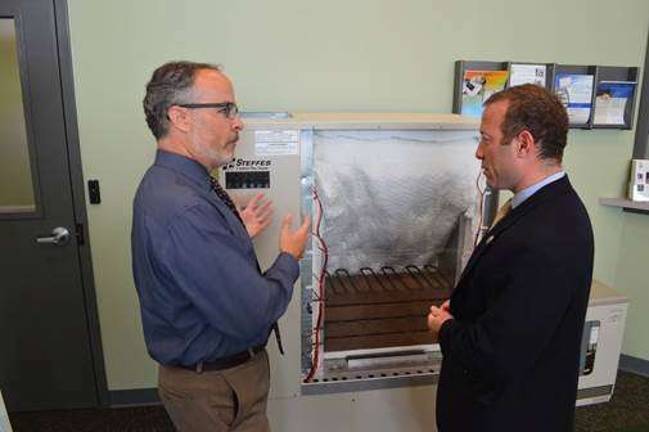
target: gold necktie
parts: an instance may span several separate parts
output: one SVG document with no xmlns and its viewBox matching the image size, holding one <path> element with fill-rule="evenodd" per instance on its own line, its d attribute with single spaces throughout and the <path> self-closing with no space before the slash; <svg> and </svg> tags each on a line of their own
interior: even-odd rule
<svg viewBox="0 0 649 432">
<path fill-rule="evenodd" d="M 493 221 L 490 227 L 490 230 L 502 219 L 511 211 L 512 207 L 512 199 L 510 198 L 499 208 Z"/>
</svg>

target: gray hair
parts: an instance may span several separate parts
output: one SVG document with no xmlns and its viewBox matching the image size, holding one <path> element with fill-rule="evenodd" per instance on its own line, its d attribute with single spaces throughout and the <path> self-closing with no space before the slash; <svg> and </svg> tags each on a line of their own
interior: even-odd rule
<svg viewBox="0 0 649 432">
<path fill-rule="evenodd" d="M 197 71 L 206 69 L 221 72 L 220 67 L 213 64 L 182 61 L 175 61 L 164 64 L 154 71 L 150 80 L 146 86 L 146 92 L 143 102 L 143 106 L 147 123 L 155 138 L 159 140 L 167 135 L 169 128 L 168 110 L 171 106 L 183 103 L 188 103 Z"/>
</svg>

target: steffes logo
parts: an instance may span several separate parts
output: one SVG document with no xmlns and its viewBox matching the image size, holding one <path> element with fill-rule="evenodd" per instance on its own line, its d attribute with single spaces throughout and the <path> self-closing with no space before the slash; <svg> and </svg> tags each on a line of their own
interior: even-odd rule
<svg viewBox="0 0 649 432">
<path fill-rule="evenodd" d="M 267 171 L 271 166 L 271 160 L 249 160 L 239 158 L 222 168 L 225 171 L 229 170 L 240 171 Z"/>
</svg>

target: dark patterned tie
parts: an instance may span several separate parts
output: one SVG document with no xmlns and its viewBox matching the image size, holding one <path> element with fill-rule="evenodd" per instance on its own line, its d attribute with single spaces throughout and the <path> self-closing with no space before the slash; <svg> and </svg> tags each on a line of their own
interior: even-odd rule
<svg viewBox="0 0 649 432">
<path fill-rule="evenodd" d="M 245 225 L 242 219 L 236 206 L 228 194 L 221 186 L 215 178 L 210 176 L 210 181 L 211 187 L 214 192 L 221 200 L 234 214 L 244 227 L 245 229 Z"/>
<path fill-rule="evenodd" d="M 212 189 L 220 200 L 230 209 L 241 223 L 245 229 L 246 227 L 236 206 L 226 191 L 225 191 L 214 177 L 210 176 L 210 184 Z M 272 327 L 277 341 L 279 351 L 283 355 L 284 353 L 279 327 L 277 322 L 275 322 Z M 261 274 L 261 269 L 259 265 L 258 261 L 256 261 L 257 268 Z"/>
</svg>

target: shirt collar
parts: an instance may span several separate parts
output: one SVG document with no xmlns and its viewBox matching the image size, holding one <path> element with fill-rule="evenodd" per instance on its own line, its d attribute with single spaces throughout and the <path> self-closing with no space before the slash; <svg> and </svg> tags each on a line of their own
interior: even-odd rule
<svg viewBox="0 0 649 432">
<path fill-rule="evenodd" d="M 165 167 L 180 173 L 208 189 L 210 186 L 210 175 L 206 169 L 201 164 L 194 160 L 182 155 L 159 149 L 156 151 L 155 165 Z"/>
<path fill-rule="evenodd" d="M 513 196 L 512 201 L 512 209 L 517 207 L 543 187 L 551 183 L 560 179 L 566 175 L 565 171 L 562 170 L 545 178 L 542 180 L 520 191 Z"/>
</svg>

